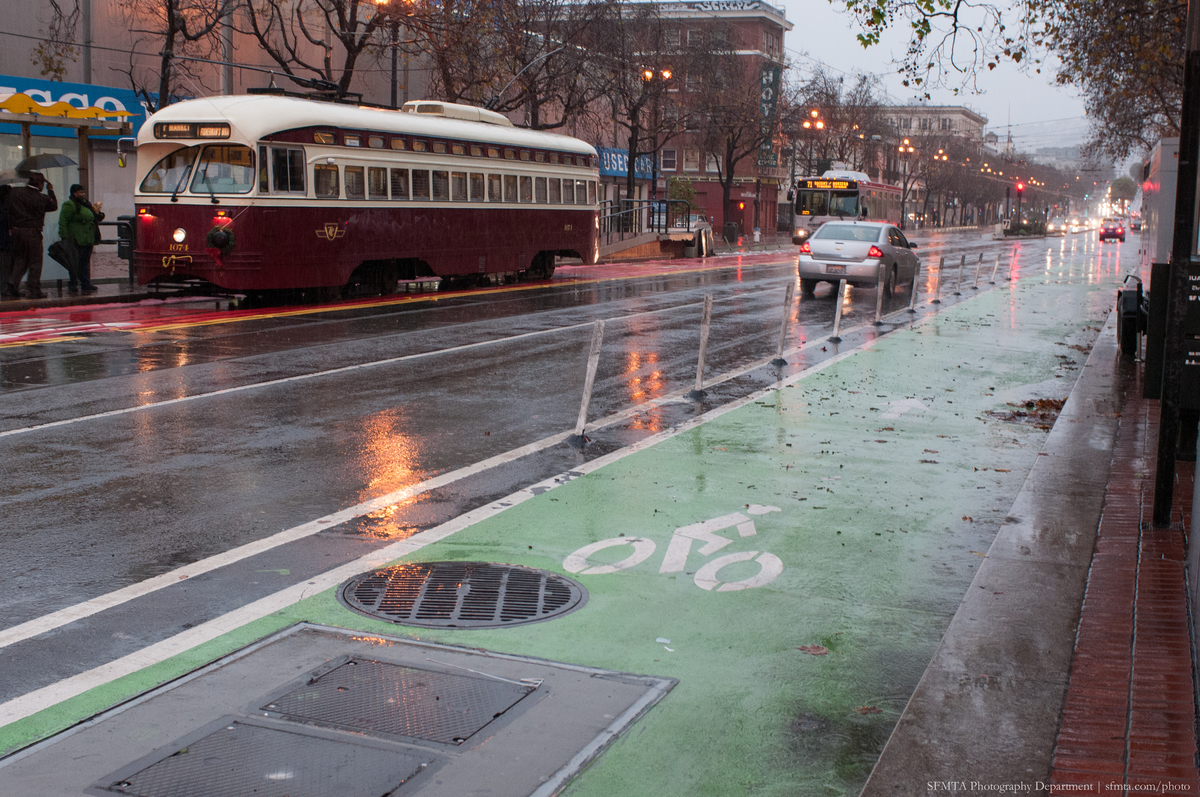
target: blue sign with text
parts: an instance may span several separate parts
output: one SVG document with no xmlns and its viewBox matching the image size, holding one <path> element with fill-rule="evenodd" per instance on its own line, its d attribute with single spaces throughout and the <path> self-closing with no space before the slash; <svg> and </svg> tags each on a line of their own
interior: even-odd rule
<svg viewBox="0 0 1200 797">
<path fill-rule="evenodd" d="M 597 147 L 600 164 L 599 171 L 602 176 L 625 177 L 628 172 L 628 150 Z M 645 154 L 637 157 L 634 169 L 635 179 L 646 180 L 653 179 L 654 164 L 653 155 Z"/>
<path fill-rule="evenodd" d="M 17 93 L 25 94 L 43 105 L 62 101 L 81 108 L 96 107 L 116 111 L 127 111 L 135 115 L 125 118 L 131 124 L 134 136 L 147 116 L 147 111 L 142 101 L 132 90 L 84 84 L 57 82 L 42 79 L 0 75 L 0 100 Z M 76 137 L 75 128 L 35 126 L 30 130 L 35 136 Z M 21 128 L 14 124 L 0 124 L 0 133 L 19 134 Z"/>
</svg>

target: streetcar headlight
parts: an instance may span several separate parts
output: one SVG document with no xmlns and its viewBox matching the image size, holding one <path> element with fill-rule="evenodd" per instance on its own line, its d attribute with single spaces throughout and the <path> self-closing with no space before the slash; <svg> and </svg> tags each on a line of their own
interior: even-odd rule
<svg viewBox="0 0 1200 797">
<path fill-rule="evenodd" d="M 173 240 L 177 243 L 181 243 L 184 242 L 187 236 L 186 230 L 182 228 L 177 228 L 173 231 L 172 236 Z"/>
</svg>

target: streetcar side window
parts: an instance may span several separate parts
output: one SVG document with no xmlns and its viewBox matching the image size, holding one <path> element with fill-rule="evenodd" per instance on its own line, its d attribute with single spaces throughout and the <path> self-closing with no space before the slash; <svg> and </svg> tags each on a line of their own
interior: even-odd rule
<svg viewBox="0 0 1200 797">
<path fill-rule="evenodd" d="M 304 153 L 303 149 L 281 148 L 271 148 L 271 166 L 275 192 L 305 193 L 304 176 Z"/>
<path fill-rule="evenodd" d="M 488 199 L 492 202 L 499 202 L 503 201 L 501 187 L 501 176 L 497 174 L 487 174 L 488 188 Z"/>
<path fill-rule="evenodd" d="M 597 185 L 596 181 L 588 181 L 588 204 L 595 205 L 597 201 Z"/>
<path fill-rule="evenodd" d="M 531 176 L 519 176 L 520 186 L 520 203 L 533 203 L 533 182 Z"/>
<path fill-rule="evenodd" d="M 413 199 L 424 199 L 428 200 L 430 197 L 430 191 L 429 170 L 412 170 L 412 195 Z"/>
<path fill-rule="evenodd" d="M 259 162 L 258 177 L 259 185 L 258 189 L 260 194 L 265 194 L 269 193 L 270 189 L 267 152 L 267 147 L 259 145 L 258 150 Z"/>
<path fill-rule="evenodd" d="M 517 202 L 517 175 L 503 175 L 504 187 L 504 201 L 513 203 Z"/>
<path fill-rule="evenodd" d="M 368 198 L 373 200 L 380 199 L 384 200 L 388 199 L 388 176 L 386 168 L 380 168 L 370 167 L 367 174 L 368 178 L 367 182 Z"/>
<path fill-rule="evenodd" d="M 316 197 L 336 198 L 340 197 L 339 175 L 337 165 L 314 165 L 314 175 L 313 180 L 314 190 Z"/>
<path fill-rule="evenodd" d="M 364 167 L 360 166 L 347 166 L 345 169 L 345 190 L 347 199 L 365 199 L 365 190 Z"/>
<path fill-rule="evenodd" d="M 548 182 L 549 203 L 554 204 L 561 204 L 561 181 L 556 178 L 550 178 Z"/>
<path fill-rule="evenodd" d="M 566 204 L 575 204 L 575 185 L 573 180 L 569 179 L 565 179 L 562 183 L 563 203 Z"/>
<path fill-rule="evenodd" d="M 546 204 L 548 200 L 547 178 L 543 177 L 537 177 L 534 182 L 535 194 L 535 202 L 539 204 Z"/>
<path fill-rule="evenodd" d="M 446 201 L 450 199 L 449 190 L 449 173 L 445 171 L 438 171 L 436 170 L 432 172 L 432 199 L 439 201 Z"/>
<path fill-rule="evenodd" d="M 238 194 L 249 193 L 255 185 L 256 173 L 254 166 L 254 153 L 249 147 L 238 145 L 207 145 L 198 161 L 190 190 L 197 193 L 233 193 Z"/>
<path fill-rule="evenodd" d="M 368 139 L 368 143 L 370 148 L 383 148 L 384 144 L 384 140 L 382 136 L 370 136 Z"/>
<path fill-rule="evenodd" d="M 470 199 L 477 201 L 486 201 L 485 186 L 485 177 L 483 173 L 470 173 Z"/>
<path fill-rule="evenodd" d="M 451 192 L 451 199 L 454 201 L 468 201 L 467 186 L 467 174 L 464 172 L 452 172 L 450 184 Z"/>
<path fill-rule="evenodd" d="M 173 151 L 161 159 L 146 175 L 142 182 L 139 190 L 144 193 L 161 193 L 168 194 L 177 192 L 185 186 L 199 147 L 188 147 Z"/>
<path fill-rule="evenodd" d="M 409 197 L 409 176 L 408 169 L 390 169 L 391 200 L 407 200 Z"/>
<path fill-rule="evenodd" d="M 483 157 L 483 150 L 481 146 L 475 145 L 470 146 L 470 155 L 474 157 Z"/>
<path fill-rule="evenodd" d="M 579 179 L 576 183 L 576 204 L 586 204 L 587 190 L 587 182 Z"/>
</svg>

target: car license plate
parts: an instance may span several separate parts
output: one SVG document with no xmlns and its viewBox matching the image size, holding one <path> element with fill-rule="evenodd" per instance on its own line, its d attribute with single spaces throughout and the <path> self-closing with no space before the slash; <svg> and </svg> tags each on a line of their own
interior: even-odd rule
<svg viewBox="0 0 1200 797">
<path fill-rule="evenodd" d="M 826 264 L 826 274 L 846 274 L 845 265 L 837 264 Z"/>
</svg>

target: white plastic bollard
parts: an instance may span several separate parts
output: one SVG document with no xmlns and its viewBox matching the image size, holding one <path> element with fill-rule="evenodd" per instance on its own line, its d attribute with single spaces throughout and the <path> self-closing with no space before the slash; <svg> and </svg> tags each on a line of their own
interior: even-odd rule
<svg viewBox="0 0 1200 797">
<path fill-rule="evenodd" d="M 697 400 L 704 398 L 706 394 L 703 388 L 703 375 L 705 363 L 706 350 L 710 327 L 713 301 L 712 294 L 705 295 L 701 323 L 701 335 L 697 371 L 694 389 L 687 394 L 687 398 Z"/>
<path fill-rule="evenodd" d="M 885 277 L 886 269 L 885 265 L 881 261 L 877 275 L 876 307 L 875 318 L 873 322 L 873 326 L 882 326 L 882 307 L 886 276 Z"/>
<path fill-rule="evenodd" d="M 787 361 L 783 358 L 783 354 L 786 338 L 791 316 L 795 289 L 795 280 L 788 281 L 785 293 L 784 309 L 777 351 L 777 357 L 771 361 L 771 365 L 778 367 L 787 366 Z"/>
<path fill-rule="evenodd" d="M 978 290 L 979 273 L 981 269 L 983 261 L 983 253 L 980 252 L 975 271 L 974 279 L 972 287 L 973 290 Z"/>
<path fill-rule="evenodd" d="M 995 262 L 991 276 L 990 284 L 996 284 L 996 275 L 1001 259 L 1001 255 L 997 253 Z"/>
<path fill-rule="evenodd" d="M 596 379 L 596 367 L 600 361 L 600 348 L 604 342 L 604 320 L 598 320 L 592 327 L 592 347 L 588 351 L 588 374 L 583 380 L 583 402 L 580 406 L 580 417 L 575 424 L 575 438 L 577 442 L 586 443 L 588 439 L 583 436 L 583 428 L 588 422 L 588 406 L 592 401 L 592 387 Z"/>
<path fill-rule="evenodd" d="M 938 270 L 935 281 L 935 295 L 930 304 L 940 304 L 940 279 L 944 269 L 945 258 L 940 256 Z"/>
<path fill-rule="evenodd" d="M 960 267 L 956 282 L 956 289 L 952 295 L 957 296 L 961 296 L 961 290 L 963 278 L 963 274 L 965 267 L 965 254 L 960 257 Z"/>
<path fill-rule="evenodd" d="M 839 284 L 836 301 L 836 307 L 833 334 L 829 339 L 832 342 L 836 343 L 842 340 L 839 335 L 842 316 L 842 310 L 845 299 L 847 284 L 846 280 L 842 279 Z"/>
</svg>

